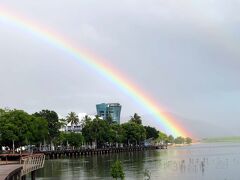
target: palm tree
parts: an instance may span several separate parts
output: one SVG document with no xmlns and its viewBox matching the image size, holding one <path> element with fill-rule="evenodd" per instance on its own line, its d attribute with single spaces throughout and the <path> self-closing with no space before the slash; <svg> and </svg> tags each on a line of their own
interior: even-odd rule
<svg viewBox="0 0 240 180">
<path fill-rule="evenodd" d="M 109 123 L 107 124 L 112 124 L 116 121 L 113 121 L 113 119 L 111 115 L 107 116 L 106 121 Z"/>
<path fill-rule="evenodd" d="M 82 119 L 81 124 L 82 128 L 89 122 L 92 120 L 88 115 L 85 115 Z"/>
<path fill-rule="evenodd" d="M 136 113 L 134 113 L 133 117 L 132 115 L 130 121 L 133 122 L 134 122 L 141 125 L 142 123 L 141 116 L 140 116 Z"/>
<path fill-rule="evenodd" d="M 71 123 L 71 128 L 73 132 L 73 127 L 74 123 L 76 126 L 79 122 L 79 119 L 76 113 L 74 112 L 70 112 L 66 118 L 67 122 L 70 123 Z"/>
</svg>

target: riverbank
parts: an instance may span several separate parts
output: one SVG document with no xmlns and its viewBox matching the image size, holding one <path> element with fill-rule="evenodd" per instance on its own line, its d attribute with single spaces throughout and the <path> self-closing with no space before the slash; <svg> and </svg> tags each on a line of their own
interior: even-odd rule
<svg viewBox="0 0 240 180">
<path fill-rule="evenodd" d="M 75 157 L 75 158 L 83 156 L 89 156 L 98 155 L 118 153 L 129 152 L 133 152 L 150 150 L 165 149 L 167 149 L 167 145 L 159 145 L 157 146 L 149 146 L 143 147 L 145 146 L 127 147 L 112 148 L 94 149 L 85 149 L 73 150 L 55 151 L 41 151 L 41 153 L 44 153 L 47 159 L 51 159 L 66 158 L 71 158 Z"/>
</svg>

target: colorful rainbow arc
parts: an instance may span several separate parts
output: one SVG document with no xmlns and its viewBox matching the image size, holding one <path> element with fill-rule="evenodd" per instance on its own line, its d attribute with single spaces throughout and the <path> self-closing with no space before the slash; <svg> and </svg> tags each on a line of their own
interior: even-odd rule
<svg viewBox="0 0 240 180">
<path fill-rule="evenodd" d="M 139 103 L 145 108 L 152 114 L 154 115 L 159 122 L 163 127 L 165 132 L 169 133 L 176 137 L 181 136 L 185 137 L 190 136 L 190 133 L 183 129 L 180 124 L 177 123 L 171 118 L 166 114 L 162 112 L 157 104 L 137 87 L 133 83 L 129 81 L 112 67 L 108 65 L 103 63 L 100 58 L 93 55 L 85 50 L 81 50 L 76 47 L 71 43 L 61 36 L 54 32 L 54 33 L 47 30 L 47 28 L 43 27 L 32 22 L 27 19 L 8 11 L 4 7 L 4 9 L 0 7 L 0 21 L 4 22 L 8 24 L 12 24 L 16 27 L 27 32 L 35 35 L 43 39 L 52 45 L 68 53 L 75 58 L 96 71 L 100 73 L 106 78 L 116 85 L 123 91 L 128 94 L 128 95 Z"/>
</svg>

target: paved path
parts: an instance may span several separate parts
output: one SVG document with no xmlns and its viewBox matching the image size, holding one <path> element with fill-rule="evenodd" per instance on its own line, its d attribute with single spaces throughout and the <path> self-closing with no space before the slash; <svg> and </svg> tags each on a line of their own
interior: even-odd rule
<svg viewBox="0 0 240 180">
<path fill-rule="evenodd" d="M 22 165 L 18 164 L 20 165 L 14 164 L 16 165 L 0 165 L 0 180 L 4 180 L 9 176 L 11 176 L 15 174 L 19 174 L 21 173 Z"/>
</svg>

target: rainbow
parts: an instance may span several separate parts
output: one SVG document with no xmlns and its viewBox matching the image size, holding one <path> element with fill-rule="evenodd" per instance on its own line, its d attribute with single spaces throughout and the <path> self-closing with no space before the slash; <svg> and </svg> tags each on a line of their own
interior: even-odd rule
<svg viewBox="0 0 240 180">
<path fill-rule="evenodd" d="M 11 12 L 7 9 L 0 6 L 0 22 L 5 24 L 12 25 L 17 28 L 25 32 L 29 33 L 42 39 L 51 45 L 67 53 L 73 57 L 77 60 L 99 73 L 113 83 L 126 94 L 133 99 L 152 114 L 161 126 L 163 131 L 169 134 L 171 134 L 175 137 L 180 136 L 186 137 L 192 135 L 187 131 L 178 123 L 172 118 L 164 112 L 162 108 L 151 98 L 138 87 L 131 82 L 113 67 L 106 63 L 99 57 L 98 57 L 84 49 L 83 48 L 79 49 L 76 45 L 57 33 L 49 31 L 47 28 L 33 22 L 26 18 L 15 13 Z"/>
</svg>

